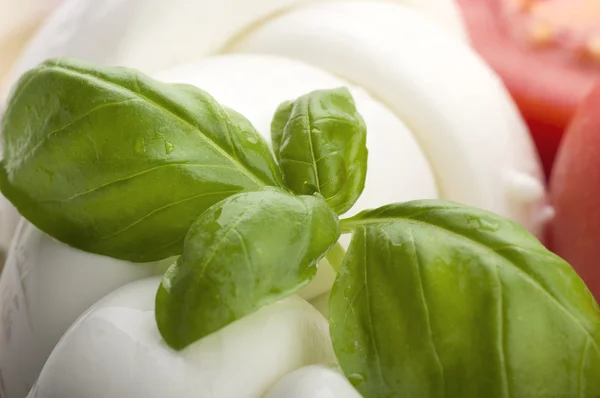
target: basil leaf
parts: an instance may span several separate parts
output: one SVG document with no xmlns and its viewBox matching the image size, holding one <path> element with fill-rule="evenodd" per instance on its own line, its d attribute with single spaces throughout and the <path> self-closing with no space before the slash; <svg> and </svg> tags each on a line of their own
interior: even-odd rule
<svg viewBox="0 0 600 398">
<path fill-rule="evenodd" d="M 268 185 L 282 185 L 280 172 L 268 145 L 242 115 L 224 109 L 209 95 L 196 87 L 159 83 L 134 70 L 123 68 L 100 68 L 76 61 L 62 59 L 49 61 L 26 73 L 17 85 L 2 122 L 4 157 L 0 171 L 0 186 L 4 194 L 30 222 L 57 239 L 87 251 L 133 261 L 151 261 L 181 254 L 185 233 L 201 213 L 215 203 L 235 193 Z"/>
<path fill-rule="evenodd" d="M 286 101 L 279 105 L 279 106 L 275 113 L 274 117 L 271 124 L 271 138 L 272 148 L 274 153 L 278 154 L 280 150 L 283 137 L 283 132 L 288 121 L 290 117 L 294 103 L 293 101 Z"/>
<path fill-rule="evenodd" d="M 436 201 L 418 201 L 365 212 L 342 222 L 343 230 L 355 230 L 345 261 L 334 285 L 330 304 L 331 332 L 335 351 L 345 373 L 365 397 L 461 397 L 465 398 L 498 397 L 600 397 L 600 314 L 598 306 L 582 281 L 567 263 L 547 250 L 531 235 L 516 223 L 491 213 L 451 203 Z"/>
<path fill-rule="evenodd" d="M 292 103 L 283 103 L 278 109 L 272 123 L 272 145 L 281 167 L 286 184 L 296 193 L 308 195 L 317 192 L 324 196 L 327 202 L 339 215 L 349 210 L 357 200 L 364 189 L 367 167 L 366 126 L 356 107 L 350 92 L 345 87 L 332 90 L 316 91 L 303 96 Z"/>
<path fill-rule="evenodd" d="M 175 349 L 181 349 L 266 305 L 292 294 L 308 283 L 315 275 L 318 262 L 335 243 L 340 235 L 337 215 L 330 209 L 322 198 L 314 196 L 297 196 L 272 188 L 232 196 L 208 209 L 192 226 L 186 238 L 184 253 L 178 262 L 167 272 L 156 296 L 156 317 L 159 329 L 166 342 Z"/>
</svg>

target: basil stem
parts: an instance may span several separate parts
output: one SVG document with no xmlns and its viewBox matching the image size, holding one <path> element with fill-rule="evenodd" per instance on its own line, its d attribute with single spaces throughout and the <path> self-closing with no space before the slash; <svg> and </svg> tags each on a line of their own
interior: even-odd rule
<svg viewBox="0 0 600 398">
<path fill-rule="evenodd" d="M 327 253 L 325 257 L 332 268 L 337 272 L 338 272 L 344 260 L 345 254 L 346 256 L 346 251 L 340 243 L 336 241 L 336 243 Z"/>
</svg>

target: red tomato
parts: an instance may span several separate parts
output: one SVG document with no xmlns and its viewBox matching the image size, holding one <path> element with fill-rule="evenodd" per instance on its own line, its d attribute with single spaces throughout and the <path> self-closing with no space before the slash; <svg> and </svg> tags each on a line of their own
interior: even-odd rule
<svg viewBox="0 0 600 398">
<path fill-rule="evenodd" d="M 572 118 L 577 107 L 600 76 L 600 0 L 457 0 L 462 10 L 474 47 L 501 77 L 511 93 L 529 126 L 541 156 L 545 171 L 549 174 L 564 129 Z"/>
<path fill-rule="evenodd" d="M 585 281 L 598 300 L 600 300 L 600 85 L 595 88 L 579 110 L 566 132 L 558 153 L 550 183 L 550 199 L 556 211 L 555 217 L 550 226 L 550 244 L 552 249 L 571 264 Z"/>
</svg>

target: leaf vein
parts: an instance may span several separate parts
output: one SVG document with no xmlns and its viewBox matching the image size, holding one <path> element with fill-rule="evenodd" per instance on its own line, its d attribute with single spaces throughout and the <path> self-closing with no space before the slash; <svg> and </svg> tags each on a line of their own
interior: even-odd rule
<svg viewBox="0 0 600 398">
<path fill-rule="evenodd" d="M 19 157 L 24 160 L 29 158 L 34 155 L 37 150 L 48 142 L 52 136 L 53 136 L 85 119 L 94 113 L 102 109 L 120 105 L 141 100 L 138 98 L 129 98 L 129 99 L 113 102 L 101 104 L 95 107 L 83 114 L 68 122 L 68 123 L 49 132 L 48 132 L 46 136 L 34 146 L 25 154 Z M 89 133 L 88 136 L 89 139 Z"/>
<path fill-rule="evenodd" d="M 316 186 L 319 187 L 320 192 L 321 188 L 318 168 L 315 160 L 315 156 L 313 140 L 312 133 L 312 126 L 313 122 L 311 118 L 310 111 L 310 105 L 311 104 L 307 103 L 307 127 L 306 125 L 307 131 L 307 135 L 309 146 L 309 155 L 312 161 L 312 167 L 314 171 L 315 179 Z"/>
<path fill-rule="evenodd" d="M 369 297 L 368 276 L 368 267 L 365 265 L 369 263 L 367 257 L 368 249 L 368 245 L 367 230 L 363 228 L 364 240 L 364 272 L 364 283 L 367 294 L 365 294 L 366 300 L 366 306 L 369 325 L 369 332 L 372 337 L 371 342 L 372 349 L 375 356 L 375 360 L 378 374 L 381 382 L 389 390 L 391 390 L 384 376 L 378 346 L 377 335 L 374 329 L 373 315 L 371 302 Z"/>
<path fill-rule="evenodd" d="M 119 90 L 133 94 L 140 99 L 152 106 L 166 113 L 175 119 L 190 127 L 194 130 L 200 133 L 199 136 L 202 140 L 208 143 L 224 157 L 229 160 L 232 164 L 244 174 L 260 186 L 264 186 L 265 182 L 261 180 L 248 169 L 246 165 L 239 163 L 235 157 L 230 154 L 216 142 L 201 132 L 199 128 L 194 124 L 180 116 L 171 110 L 157 103 L 148 97 L 142 94 L 128 88 L 92 75 L 86 75 L 78 71 L 70 69 L 67 67 L 55 65 L 49 68 L 59 69 L 68 73 L 78 75 L 83 75 L 88 78 L 96 81 L 102 84 L 115 87 Z"/>
<path fill-rule="evenodd" d="M 248 267 L 248 269 L 255 273 L 255 269 L 250 257 L 247 244 L 246 243 L 245 239 L 241 233 L 235 229 L 231 231 L 237 235 L 242 247 L 244 257 L 247 263 Z"/>
<path fill-rule="evenodd" d="M 42 203 L 65 203 L 86 195 L 90 194 L 96 191 L 114 184 L 132 179 L 152 172 L 165 167 L 174 167 L 181 166 L 194 167 L 220 169 L 234 169 L 225 165 L 213 165 L 194 163 L 186 163 L 182 162 L 180 163 L 169 163 L 156 166 L 131 175 L 113 180 L 102 184 L 98 186 L 82 192 L 75 194 L 68 198 L 64 199 L 49 199 L 39 202 Z"/>
<path fill-rule="evenodd" d="M 503 395 L 504 397 L 509 398 L 511 394 L 508 382 L 508 371 L 506 361 L 506 346 L 504 326 L 505 325 L 503 285 L 499 275 L 497 267 L 493 264 L 492 268 L 492 272 L 497 283 L 498 288 L 497 307 L 497 316 L 498 332 L 499 345 L 498 343 L 499 351 L 499 359 L 502 370 L 501 379 L 502 377 Z"/>
<path fill-rule="evenodd" d="M 284 159 L 283 159 L 279 162 L 282 164 L 289 162 L 296 163 L 304 164 L 312 168 L 313 164 L 305 161 L 291 158 L 286 158 Z"/>
<path fill-rule="evenodd" d="M 585 388 L 584 390 L 585 379 L 584 375 L 585 367 L 586 362 L 589 351 L 591 339 L 588 337 L 582 353 L 582 358 L 579 370 L 579 384 L 578 388 L 579 392 L 579 398 L 585 398 Z"/>
<path fill-rule="evenodd" d="M 467 240 L 484 249 L 484 251 L 491 252 L 502 258 L 504 262 L 508 263 L 512 267 L 517 270 L 520 275 L 528 282 L 543 293 L 564 313 L 572 320 L 575 325 L 582 330 L 587 337 L 591 339 L 595 351 L 600 355 L 600 349 L 590 333 L 580 320 L 571 314 L 560 301 L 544 288 L 541 283 L 528 274 L 520 268 L 514 265 L 506 256 L 499 252 L 500 248 L 491 248 L 474 239 L 451 230 L 439 225 L 422 221 L 404 217 L 389 217 L 385 218 L 364 218 L 358 221 L 350 219 L 346 224 L 346 228 L 352 228 L 352 225 L 356 224 L 361 226 L 365 226 L 373 224 L 378 224 L 382 222 L 398 222 L 402 220 L 427 227 L 440 230 L 446 233 L 461 238 L 459 239 Z M 506 247 L 514 247 L 514 245 L 506 245 Z M 527 250 L 521 247 L 520 249 Z"/>
<path fill-rule="evenodd" d="M 231 194 L 239 192 L 238 190 L 227 190 L 229 191 L 212 192 L 199 194 L 188 197 L 181 200 L 170 203 L 153 210 L 145 215 L 136 220 L 125 227 L 108 235 L 100 237 L 100 240 L 104 240 L 112 238 L 130 229 L 141 222 L 155 214 L 161 211 L 185 202 L 196 199 L 201 197 L 225 194 Z"/>
<path fill-rule="evenodd" d="M 423 310 L 425 315 L 425 319 L 427 331 L 435 361 L 439 369 L 443 395 L 445 398 L 447 394 L 444 368 L 433 337 L 433 330 L 431 324 L 431 318 L 428 304 L 425 296 L 425 292 L 422 275 L 422 269 L 421 260 L 416 245 L 413 232 L 411 227 L 406 229 L 410 236 L 410 242 L 412 249 L 414 259 L 416 263 L 416 268 L 421 300 L 422 300 Z"/>
</svg>

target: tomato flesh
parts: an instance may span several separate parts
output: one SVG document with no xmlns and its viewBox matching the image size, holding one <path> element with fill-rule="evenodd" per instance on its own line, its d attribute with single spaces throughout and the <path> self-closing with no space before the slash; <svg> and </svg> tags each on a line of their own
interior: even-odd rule
<svg viewBox="0 0 600 398">
<path fill-rule="evenodd" d="M 500 76 L 511 93 L 529 126 L 541 156 L 545 171 L 549 175 L 564 129 L 572 118 L 577 107 L 589 92 L 595 81 L 600 78 L 600 0 L 457 0 L 462 10 L 474 47 Z"/>
<path fill-rule="evenodd" d="M 585 101 L 567 130 L 559 151 L 550 183 L 550 199 L 555 211 L 555 216 L 550 224 L 549 237 L 551 249 L 570 263 L 585 281 L 598 301 L 600 299 L 600 207 L 597 202 L 600 197 L 600 85 L 598 85 Z"/>
</svg>

